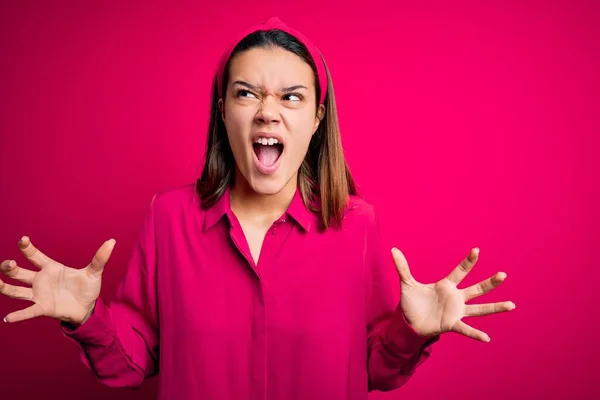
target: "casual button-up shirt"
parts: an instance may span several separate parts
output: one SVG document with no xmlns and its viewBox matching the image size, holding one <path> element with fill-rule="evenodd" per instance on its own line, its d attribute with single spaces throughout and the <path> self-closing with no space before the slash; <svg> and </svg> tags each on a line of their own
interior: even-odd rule
<svg viewBox="0 0 600 400">
<path fill-rule="evenodd" d="M 406 320 L 399 305 L 399 278 L 388 250 L 382 248 L 374 208 L 359 197 L 352 196 L 340 229 L 319 230 L 318 217 L 306 208 L 298 190 L 286 211 L 269 229 L 264 239 L 258 263 L 254 261 L 241 226 L 230 206 L 229 190 L 208 210 L 201 209 L 199 196 L 192 184 L 160 191 L 152 200 L 123 278 L 111 303 L 98 298 L 92 316 L 77 328 L 61 323 L 62 332 L 80 346 L 82 360 L 104 384 L 116 387 L 137 387 L 147 378 L 159 374 L 159 399 L 261 399 L 366 399 L 370 390 L 390 391 L 403 385 L 430 354 L 431 346 L 437 339 L 420 335 Z"/>
</svg>

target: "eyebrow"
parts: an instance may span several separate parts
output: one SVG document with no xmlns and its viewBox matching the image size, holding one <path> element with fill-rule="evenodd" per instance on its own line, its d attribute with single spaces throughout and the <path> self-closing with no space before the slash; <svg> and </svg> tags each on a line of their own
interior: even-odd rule
<svg viewBox="0 0 600 400">
<path fill-rule="evenodd" d="M 232 83 L 232 85 L 238 84 L 246 87 L 252 90 L 257 92 L 261 90 L 256 86 L 244 81 L 238 80 Z M 281 92 L 286 93 L 287 93 L 300 89 L 308 89 L 306 86 L 302 85 L 294 85 L 294 86 L 283 88 L 282 87 Z"/>
</svg>

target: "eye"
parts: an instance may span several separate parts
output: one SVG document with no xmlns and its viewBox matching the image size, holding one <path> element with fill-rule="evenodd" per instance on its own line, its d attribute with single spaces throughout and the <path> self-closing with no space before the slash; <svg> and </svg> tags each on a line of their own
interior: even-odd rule
<svg viewBox="0 0 600 400">
<path fill-rule="evenodd" d="M 303 99 L 302 95 L 301 95 L 297 93 L 291 93 L 284 95 L 284 99 L 290 100 L 295 102 L 300 101 Z"/>
<path fill-rule="evenodd" d="M 236 93 L 236 97 L 245 97 L 250 98 L 255 97 L 253 93 L 247 90 L 243 89 L 239 89 Z"/>
</svg>

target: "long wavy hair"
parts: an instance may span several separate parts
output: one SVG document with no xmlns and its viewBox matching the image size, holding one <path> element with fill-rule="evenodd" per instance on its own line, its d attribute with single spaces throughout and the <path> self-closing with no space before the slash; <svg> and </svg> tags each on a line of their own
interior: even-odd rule
<svg viewBox="0 0 600 400">
<path fill-rule="evenodd" d="M 332 226 L 341 226 L 349 195 L 356 195 L 356 186 L 344 156 L 338 120 L 334 91 L 328 68 L 326 65 L 328 86 L 325 101 L 325 115 L 311 141 L 306 155 L 298 171 L 298 185 L 305 206 L 314 213 L 318 214 L 321 227 L 325 229 Z M 204 167 L 201 176 L 196 182 L 196 189 L 200 195 L 202 207 L 208 208 L 215 204 L 229 186 L 233 184 L 236 167 L 226 130 L 218 105 L 218 84 L 225 88 L 228 83 L 230 62 L 236 54 L 255 48 L 281 48 L 296 54 L 312 68 L 315 79 L 317 109 L 321 91 L 317 77 L 315 63 L 305 46 L 291 35 L 281 30 L 274 29 L 265 31 L 257 31 L 247 36 L 237 44 L 226 64 L 222 82 L 217 82 L 217 76 L 213 81 L 210 120 L 208 133 Z M 225 97 L 226 90 L 222 90 Z"/>
</svg>

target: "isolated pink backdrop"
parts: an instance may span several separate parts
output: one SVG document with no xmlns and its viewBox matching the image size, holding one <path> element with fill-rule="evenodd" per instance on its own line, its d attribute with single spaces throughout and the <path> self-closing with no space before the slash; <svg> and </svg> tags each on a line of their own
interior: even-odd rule
<svg viewBox="0 0 600 400">
<path fill-rule="evenodd" d="M 317 2 L 309 2 L 194 2 L 124 5 L 119 2 L 2 2 L 0 14 L 0 259 L 14 258 L 24 263 L 16 245 L 21 235 L 29 235 L 40 249 L 70 266 L 85 266 L 103 241 L 115 236 L 118 245 L 106 271 L 102 295 L 110 299 L 122 274 L 145 209 L 156 191 L 193 181 L 200 171 L 208 114 L 210 81 L 217 61 L 234 31 L 276 15 L 314 40 L 321 49 L 333 74 L 345 149 L 353 171 L 366 196 L 379 210 L 386 244 L 398 246 L 405 252 L 417 280 L 433 281 L 443 277 L 475 246 L 481 246 L 481 260 L 464 284 L 471 284 L 500 270 L 508 272 L 506 283 L 481 301 L 513 300 L 518 306 L 513 313 L 468 320 L 493 338 L 488 345 L 447 333 L 435 347 L 434 354 L 398 392 L 373 395 L 377 399 L 453 399 L 598 398 L 598 280 L 599 210 L 598 137 L 600 133 L 600 60 L 599 7 L 593 2 L 463 2 L 448 6 L 443 3 Z M 76 348 L 60 335 L 57 320 L 41 319 L 10 325 L 0 323 L 0 397 L 4 399 L 57 398 L 66 399 L 152 399 L 157 380 L 149 380 L 138 392 L 103 387 L 78 360 Z M 27 304 L 1 297 L 0 317 Z"/>
</svg>

